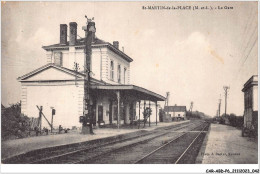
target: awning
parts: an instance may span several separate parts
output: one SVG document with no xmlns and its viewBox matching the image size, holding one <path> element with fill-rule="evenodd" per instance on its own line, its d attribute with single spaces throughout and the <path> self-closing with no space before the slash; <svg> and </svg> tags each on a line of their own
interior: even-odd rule
<svg viewBox="0 0 260 174">
<path fill-rule="evenodd" d="M 133 85 L 110 85 L 105 84 L 107 85 L 91 85 L 91 89 L 104 90 L 119 91 L 130 96 L 133 96 L 139 99 L 140 100 L 160 101 L 165 101 L 165 97 L 162 96 L 158 94 L 148 90 L 144 88 Z"/>
</svg>

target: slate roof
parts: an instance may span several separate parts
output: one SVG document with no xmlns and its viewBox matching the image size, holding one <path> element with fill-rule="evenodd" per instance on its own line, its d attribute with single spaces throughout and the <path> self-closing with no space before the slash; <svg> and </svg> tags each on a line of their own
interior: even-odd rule
<svg viewBox="0 0 260 174">
<path fill-rule="evenodd" d="M 117 48 L 115 47 L 110 43 L 102 40 L 97 37 L 95 37 L 93 44 L 92 42 L 92 47 L 96 47 L 105 46 L 109 48 L 110 50 L 119 55 L 123 57 L 126 61 L 131 62 L 133 61 L 133 59 Z M 41 47 L 46 50 L 61 49 L 69 49 L 69 41 L 67 41 L 66 45 L 61 44 L 59 43 L 46 46 Z M 83 48 L 85 44 L 84 39 L 86 38 L 79 38 L 81 39 L 77 39 L 75 46 L 77 48 Z"/>
<path fill-rule="evenodd" d="M 73 75 L 77 75 L 79 77 L 84 78 L 85 74 L 81 72 L 77 72 L 75 71 L 64 67 L 58 66 L 52 63 L 48 63 L 50 64 L 47 64 L 32 71 L 22 76 L 17 78 L 18 81 L 26 81 L 26 79 L 30 77 L 47 69 L 51 67 L 55 68 L 62 71 L 69 73 Z M 91 83 L 96 85 L 97 84 L 107 84 L 106 82 L 95 79 L 91 77 Z"/>
<path fill-rule="evenodd" d="M 91 89 L 108 90 L 116 90 L 128 92 L 128 94 L 133 96 L 138 97 L 143 100 L 162 101 L 166 100 L 165 99 L 165 97 L 141 87 L 133 85 L 121 85 L 117 84 L 115 85 L 107 83 L 106 82 L 101 80 L 102 81 L 92 78 L 90 80 L 91 85 Z M 85 75 L 84 73 L 74 71 L 67 68 L 55 65 L 56 64 L 49 63 L 39 68 L 20 77 L 18 77 L 18 80 L 21 82 L 26 81 L 28 78 L 49 68 L 54 68 L 64 72 L 69 73 L 73 75 L 76 75 L 82 78 L 83 79 Z M 3 104 L 2 107 L 3 109 Z"/>
<path fill-rule="evenodd" d="M 54 48 L 61 47 L 61 48 L 64 47 L 69 46 L 69 42 L 68 40 L 65 46 L 63 43 L 63 45 L 59 43 L 46 46 L 43 46 L 44 49 L 52 48 L 56 47 Z M 106 42 L 96 37 L 94 40 L 93 44 L 108 44 L 108 42 Z M 77 39 L 75 47 L 76 46 L 82 46 L 86 45 L 84 43 L 84 38 L 79 38 L 81 39 Z"/>
<path fill-rule="evenodd" d="M 186 106 L 165 106 L 164 109 L 165 112 L 186 112 Z"/>
<path fill-rule="evenodd" d="M 165 97 L 161 96 L 161 95 L 146 89 L 135 85 L 127 84 L 129 85 L 115 84 L 117 85 L 111 84 L 98 84 L 96 85 L 92 85 L 91 88 L 93 89 L 113 91 L 123 91 L 125 95 L 134 96 L 140 100 L 144 100 L 159 101 L 165 101 Z"/>
</svg>

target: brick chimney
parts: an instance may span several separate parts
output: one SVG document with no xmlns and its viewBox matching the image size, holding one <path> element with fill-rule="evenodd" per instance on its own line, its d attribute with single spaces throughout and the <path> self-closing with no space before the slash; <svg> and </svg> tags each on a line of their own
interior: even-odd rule
<svg viewBox="0 0 260 174">
<path fill-rule="evenodd" d="M 60 44 L 62 45 L 66 45 L 67 41 L 67 24 L 60 24 Z"/>
<path fill-rule="evenodd" d="M 113 41 L 113 46 L 118 49 L 119 49 L 119 42 L 117 41 Z"/>
<path fill-rule="evenodd" d="M 76 44 L 77 36 L 77 23 L 75 22 L 71 22 L 69 23 L 70 27 L 70 32 L 69 39 L 70 37 L 69 44 L 71 46 L 72 46 Z"/>
</svg>

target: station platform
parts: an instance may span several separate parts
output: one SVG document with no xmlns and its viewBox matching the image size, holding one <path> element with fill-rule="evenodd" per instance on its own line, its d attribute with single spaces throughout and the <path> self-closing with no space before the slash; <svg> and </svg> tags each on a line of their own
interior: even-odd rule
<svg viewBox="0 0 260 174">
<path fill-rule="evenodd" d="M 2 153 L 2 159 L 8 158 L 14 156 L 34 150 L 39 149 L 58 146 L 64 145 L 84 142 L 94 140 L 107 138 L 125 134 L 132 133 L 136 132 L 137 135 L 143 131 L 150 131 L 158 128 L 182 124 L 186 124 L 190 122 L 190 120 L 184 120 L 186 121 L 172 122 L 167 123 L 161 122 L 160 121 L 156 127 L 155 123 L 151 123 L 151 127 L 147 124 L 145 128 L 144 129 L 142 124 L 141 123 L 140 129 L 132 128 L 131 127 L 127 128 L 118 129 L 112 128 L 102 128 L 94 129 L 94 135 L 87 134 L 87 135 L 80 134 L 80 132 L 78 131 L 71 132 L 64 134 L 49 135 L 43 136 L 31 137 L 20 139 L 10 140 L 4 141 L 3 140 L 1 149 Z"/>
<path fill-rule="evenodd" d="M 204 140 L 204 141 L 197 158 L 196 163 L 209 164 L 258 164 L 258 147 L 257 138 L 242 137 L 241 130 L 237 128 L 230 126 L 219 124 L 211 124 L 209 131 L 207 135 Z"/>
</svg>

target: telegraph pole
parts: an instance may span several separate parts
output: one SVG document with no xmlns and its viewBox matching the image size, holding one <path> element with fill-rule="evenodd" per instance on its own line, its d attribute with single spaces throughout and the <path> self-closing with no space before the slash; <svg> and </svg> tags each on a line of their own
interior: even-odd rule
<svg viewBox="0 0 260 174">
<path fill-rule="evenodd" d="M 93 116 L 92 110 L 90 102 L 90 71 L 91 71 L 90 67 L 92 52 L 91 44 L 92 44 L 94 37 L 93 39 L 94 34 L 96 31 L 95 24 L 92 20 L 87 18 L 87 16 L 85 16 L 87 19 L 87 25 L 82 27 L 82 28 L 85 32 L 85 46 L 84 53 L 85 57 L 84 62 L 84 70 L 85 74 L 84 81 L 84 109 L 83 113 L 84 115 L 84 120 L 82 126 L 82 134 L 86 134 L 88 133 L 93 134 L 92 124 Z M 88 124 L 89 126 L 89 127 L 87 126 Z"/>
<path fill-rule="evenodd" d="M 190 106 L 189 112 L 190 110 L 189 116 L 192 117 L 192 113 L 193 105 L 193 101 L 191 101 Z"/>
<path fill-rule="evenodd" d="M 226 116 L 227 104 L 227 100 L 228 90 L 231 88 L 227 86 L 223 86 L 225 97 L 225 118 Z"/>
<path fill-rule="evenodd" d="M 78 75 L 77 77 L 78 74 L 77 74 L 79 70 L 79 64 L 76 62 L 74 62 L 74 69 L 76 73 L 75 78 L 75 84 L 77 87 L 77 79 Z"/>
<path fill-rule="evenodd" d="M 219 118 L 220 116 L 221 104 L 221 96 L 220 94 L 219 105 L 218 112 Z"/>
<path fill-rule="evenodd" d="M 168 109 L 169 98 L 170 92 L 166 92 L 166 99 L 165 104 L 167 107 L 167 115 L 168 117 L 169 107 Z"/>
<path fill-rule="evenodd" d="M 193 104 L 193 100 L 190 105 L 190 107 L 189 111 L 192 113 Z"/>
</svg>

